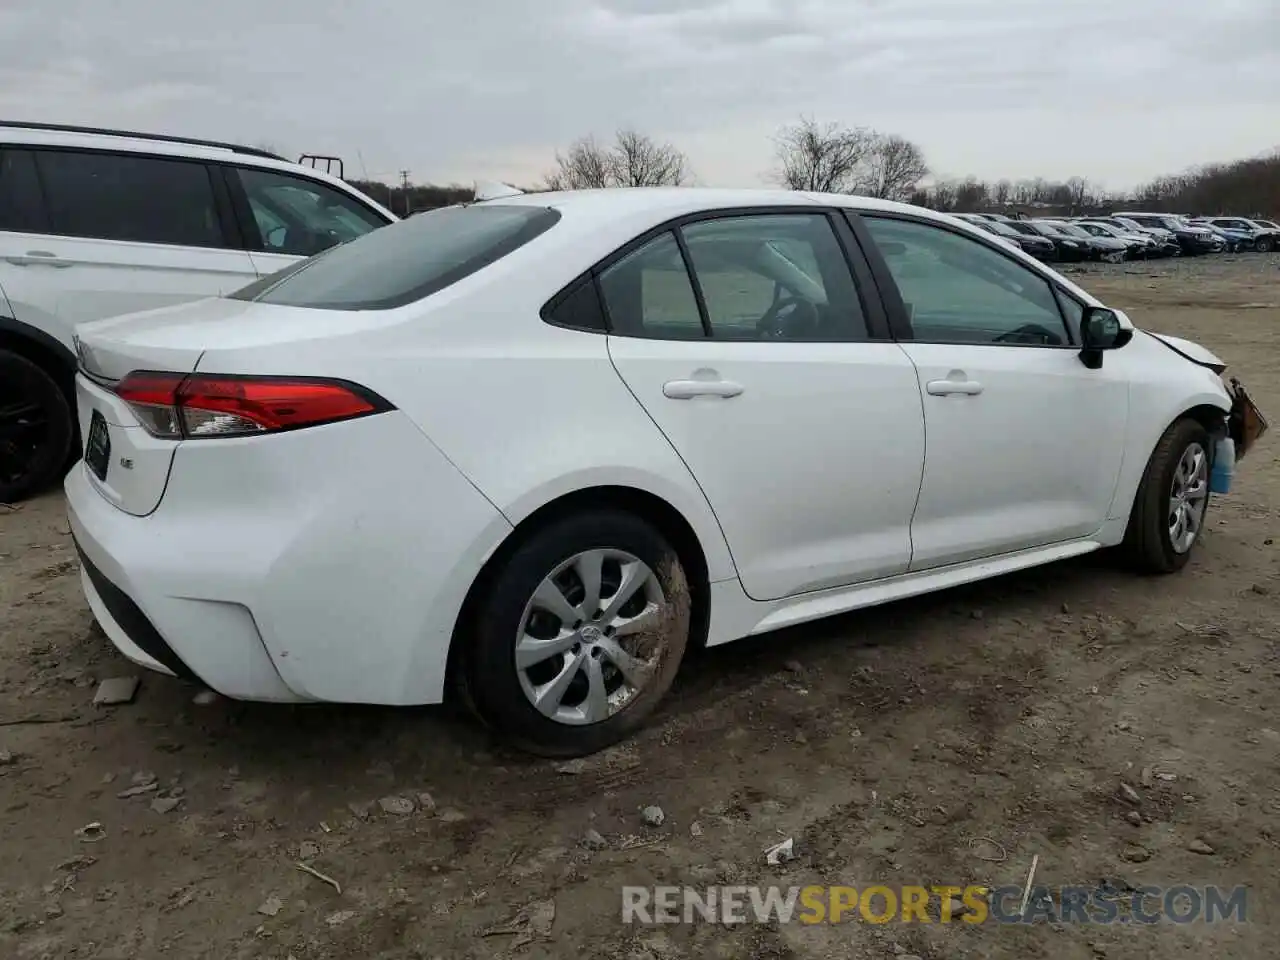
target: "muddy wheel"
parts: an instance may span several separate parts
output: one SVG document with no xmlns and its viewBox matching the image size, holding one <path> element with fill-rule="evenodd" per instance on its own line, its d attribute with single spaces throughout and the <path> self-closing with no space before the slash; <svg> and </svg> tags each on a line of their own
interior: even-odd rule
<svg viewBox="0 0 1280 960">
<path fill-rule="evenodd" d="M 1212 443 L 1209 433 L 1198 421 L 1187 418 L 1175 422 L 1161 438 L 1149 461 L 1132 510 L 1123 547 L 1131 564 L 1143 573 L 1172 573 L 1185 566 L 1202 532 L 1210 498 L 1209 486 Z"/>
<path fill-rule="evenodd" d="M 620 510 L 598 509 L 556 521 L 537 531 L 512 554 L 491 582 L 486 600 L 480 602 L 463 664 L 466 686 L 477 714 L 518 748 L 543 756 L 568 757 L 590 754 L 626 738 L 643 724 L 669 690 L 687 647 L 691 620 L 690 590 L 676 552 L 649 523 Z"/>
</svg>

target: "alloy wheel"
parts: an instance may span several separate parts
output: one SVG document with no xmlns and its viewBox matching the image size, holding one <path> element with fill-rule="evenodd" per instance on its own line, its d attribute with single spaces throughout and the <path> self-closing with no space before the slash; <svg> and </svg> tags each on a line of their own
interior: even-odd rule
<svg viewBox="0 0 1280 960">
<path fill-rule="evenodd" d="M 1193 546 L 1201 530 L 1208 498 L 1208 455 L 1200 443 L 1191 443 L 1184 451 L 1173 474 L 1168 511 L 1168 528 L 1171 546 L 1175 553 L 1184 554 Z"/>
<path fill-rule="evenodd" d="M 525 606 L 515 640 L 514 655 L 520 686 L 533 707 L 549 719 L 567 725 L 597 724 L 616 715 L 647 687 L 658 667 L 664 649 L 658 639 L 670 611 L 658 577 L 644 562 L 624 550 L 606 548 L 581 551 L 562 563 L 542 580 Z"/>
<path fill-rule="evenodd" d="M 16 484 L 27 477 L 38 461 L 42 444 L 46 441 L 49 429 L 48 413 L 39 404 L 5 389 L 4 385 L 0 383 L 0 484 Z"/>
</svg>

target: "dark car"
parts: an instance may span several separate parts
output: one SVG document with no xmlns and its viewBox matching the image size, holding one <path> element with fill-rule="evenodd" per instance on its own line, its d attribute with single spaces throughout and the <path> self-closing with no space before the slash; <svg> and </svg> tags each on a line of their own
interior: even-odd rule
<svg viewBox="0 0 1280 960">
<path fill-rule="evenodd" d="M 1184 255 L 1194 255 L 1219 252 L 1225 248 L 1225 241 L 1207 228 L 1194 226 L 1178 215 L 1140 212 L 1120 212 L 1111 214 L 1115 217 L 1122 217 L 1143 226 L 1163 228 L 1173 233 Z"/>
<path fill-rule="evenodd" d="M 1196 218 L 1188 221 L 1191 225 L 1204 227 L 1210 230 L 1224 242 L 1226 252 L 1233 253 L 1244 251 L 1251 251 L 1255 249 L 1255 234 L 1251 231 L 1234 229 L 1222 227 L 1203 218 Z"/>
<path fill-rule="evenodd" d="M 1162 255 L 1167 256 L 1181 256 L 1182 248 L 1173 232 L 1162 227 L 1153 227 L 1141 224 L 1122 216 L 1112 216 L 1110 217 L 1094 217 L 1097 221 L 1111 224 L 1125 231 L 1130 231 L 1151 236 L 1159 244 Z"/>
<path fill-rule="evenodd" d="M 1091 250 L 1091 259 L 1114 263 L 1121 262 L 1130 257 L 1134 244 L 1106 235 L 1096 235 L 1073 223 L 1056 221 L 1052 221 L 1053 226 L 1067 235 L 1083 243 L 1089 243 Z"/>
<path fill-rule="evenodd" d="M 1202 221 L 1208 226 L 1230 232 L 1238 232 L 1246 234 L 1251 238 L 1251 248 L 1259 252 L 1268 252 L 1280 248 L 1280 228 L 1263 221 L 1234 217 L 1209 217 Z"/>
<path fill-rule="evenodd" d="M 1077 262 L 1088 259 L 1092 251 L 1091 247 L 1055 229 L 1054 225 L 1044 221 L 1016 220 L 1006 225 L 1022 234 L 1047 239 L 1055 246 L 1054 259 L 1063 262 Z"/>
<path fill-rule="evenodd" d="M 1126 243 L 1129 248 L 1128 256 L 1130 259 L 1155 257 L 1161 255 L 1162 246 L 1152 235 L 1127 232 L 1114 224 L 1090 219 L 1074 221 L 1074 225 L 1096 237 L 1106 237 Z"/>
<path fill-rule="evenodd" d="M 981 229 L 1017 246 L 1025 252 L 1041 261 L 1049 261 L 1055 259 L 1055 245 L 1051 240 L 1045 237 L 1023 233 L 1011 227 L 1007 221 L 985 220 L 974 218 L 969 221 Z"/>
</svg>

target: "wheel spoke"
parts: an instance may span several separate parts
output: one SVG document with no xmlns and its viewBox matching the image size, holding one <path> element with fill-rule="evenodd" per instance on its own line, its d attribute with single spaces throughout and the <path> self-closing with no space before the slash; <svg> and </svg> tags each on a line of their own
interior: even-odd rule
<svg viewBox="0 0 1280 960">
<path fill-rule="evenodd" d="M 534 606 L 551 614 L 559 619 L 562 625 L 567 625 L 571 627 L 580 619 L 579 613 L 569 602 L 559 588 L 551 579 L 547 578 L 540 583 L 532 599 Z"/>
<path fill-rule="evenodd" d="M 648 567 L 638 559 L 622 566 L 622 579 L 617 590 L 610 599 L 600 618 L 607 626 L 618 616 L 619 611 L 648 581 L 652 575 Z"/>
<path fill-rule="evenodd" d="M 581 619 L 593 619 L 600 608 L 602 571 L 605 555 L 604 551 L 592 550 L 579 555 L 575 560 L 574 567 L 582 583 L 584 595 L 580 608 Z"/>
<path fill-rule="evenodd" d="M 545 716 L 554 717 L 560 707 L 566 692 L 585 661 L 589 659 L 583 651 L 570 657 L 566 657 L 564 664 L 555 678 L 534 690 L 534 706 Z"/>
<path fill-rule="evenodd" d="M 660 618 L 661 606 L 655 603 L 650 603 L 633 617 L 615 617 L 609 624 L 615 636 L 626 636 L 641 633 L 657 624 Z"/>
<path fill-rule="evenodd" d="M 1198 534 L 1201 526 L 1202 514 L 1201 510 L 1189 503 L 1184 506 L 1184 529 L 1188 540 L 1193 540 Z"/>
<path fill-rule="evenodd" d="M 574 644 L 580 642 L 580 634 L 575 630 L 563 628 L 557 636 L 549 639 L 536 638 L 524 632 L 516 645 L 516 664 L 519 669 L 526 669 L 571 649 Z"/>
<path fill-rule="evenodd" d="M 1206 495 L 1208 487 L 1207 482 L 1203 477 L 1198 477 L 1182 492 L 1185 499 L 1189 501 L 1202 499 Z"/>
<path fill-rule="evenodd" d="M 624 649 L 614 639 L 608 638 L 598 646 L 603 656 L 619 671 L 627 685 L 636 690 L 643 688 L 649 679 L 650 667 L 644 662 L 633 656 Z"/>
<path fill-rule="evenodd" d="M 588 680 L 588 689 L 586 697 L 581 706 L 585 721 L 589 723 L 601 722 L 609 717 L 610 703 L 601 665 L 598 660 L 588 657 L 585 661 L 584 667 Z"/>
<path fill-rule="evenodd" d="M 30 468 L 30 464 L 33 454 L 25 454 L 14 444 L 0 440 L 0 480 L 8 481 L 23 477 Z"/>
</svg>

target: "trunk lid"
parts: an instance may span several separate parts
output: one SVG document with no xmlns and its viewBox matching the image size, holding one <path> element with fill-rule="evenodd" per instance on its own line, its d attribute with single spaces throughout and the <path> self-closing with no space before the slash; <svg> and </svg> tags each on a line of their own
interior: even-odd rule
<svg viewBox="0 0 1280 960">
<path fill-rule="evenodd" d="M 355 333 L 389 321 L 343 311 L 314 311 L 291 307 L 213 298 L 81 324 L 76 329 L 75 343 L 81 371 L 77 379 L 77 403 L 83 460 L 75 469 L 84 469 L 94 487 L 110 502 L 127 513 L 143 517 L 156 509 L 163 497 L 173 457 L 182 440 L 155 437 L 146 430 L 130 406 L 113 391 L 118 382 L 135 370 L 192 374 L 207 351 L 242 350 Z"/>
<path fill-rule="evenodd" d="M 213 298 L 80 324 L 74 332 L 78 362 L 83 371 L 98 380 L 114 382 L 137 370 L 192 372 L 208 342 L 213 339 L 215 324 L 220 331 L 253 304 Z"/>
</svg>

